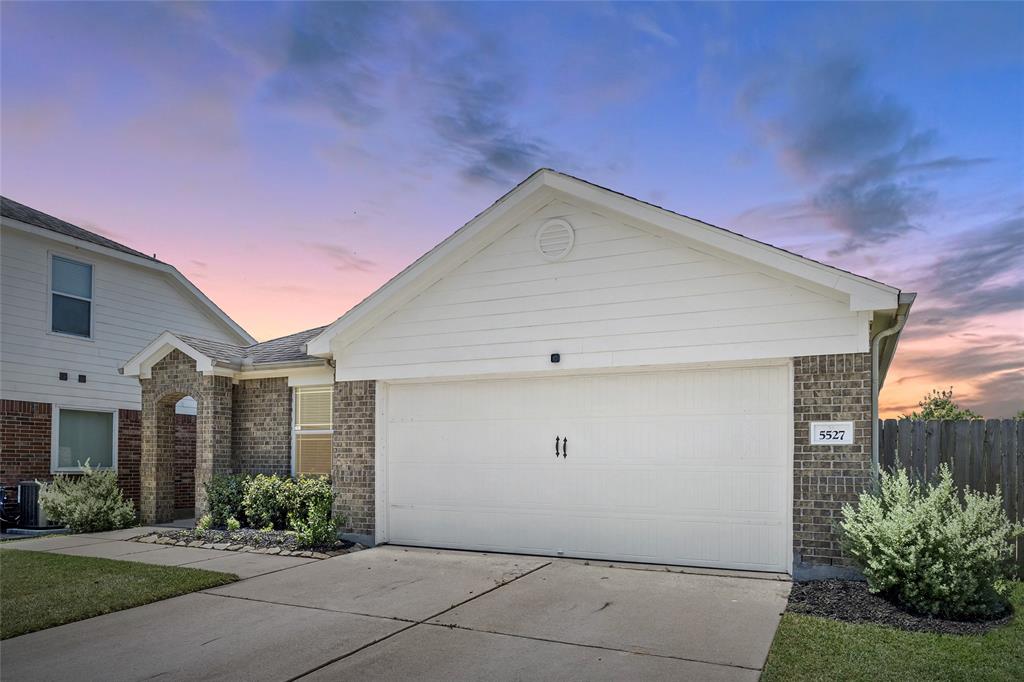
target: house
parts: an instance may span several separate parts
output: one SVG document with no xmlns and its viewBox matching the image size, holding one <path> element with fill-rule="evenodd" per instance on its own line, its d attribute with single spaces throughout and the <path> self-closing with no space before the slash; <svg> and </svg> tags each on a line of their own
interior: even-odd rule
<svg viewBox="0 0 1024 682">
<path fill-rule="evenodd" d="M 123 366 L 124 375 L 139 378 L 143 392 L 142 513 L 151 522 L 171 514 L 172 406 L 186 394 L 199 400 L 197 481 L 222 472 L 289 466 L 294 474 L 330 472 L 346 534 L 370 542 L 786 572 L 798 577 L 841 573 L 847 568 L 833 526 L 842 505 L 870 485 L 873 467 L 872 428 L 877 395 L 914 295 L 544 168 L 538 171 L 332 324 L 267 344 L 244 346 L 178 333 L 163 333 Z"/>
<path fill-rule="evenodd" d="M 5 488 L 26 480 L 48 480 L 56 472 L 76 472 L 87 458 L 92 466 L 117 469 L 119 482 L 129 498 L 139 499 L 141 439 L 141 391 L 137 380 L 120 375 L 117 369 L 156 335 L 168 329 L 229 343 L 251 344 L 255 340 L 177 270 L 151 256 L 4 197 L 0 201 L 0 457 L 0 477 Z M 177 453 L 173 466 L 176 483 L 174 507 L 190 508 L 194 506 L 195 406 L 186 401 L 176 407 Z"/>
</svg>

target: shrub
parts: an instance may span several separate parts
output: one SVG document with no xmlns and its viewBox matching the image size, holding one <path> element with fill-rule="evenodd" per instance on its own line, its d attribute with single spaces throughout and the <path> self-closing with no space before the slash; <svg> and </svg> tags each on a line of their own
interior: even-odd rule
<svg viewBox="0 0 1024 682">
<path fill-rule="evenodd" d="M 210 514 L 205 514 L 196 522 L 196 528 L 199 530 L 208 530 L 213 527 L 212 518 Z"/>
<path fill-rule="evenodd" d="M 325 546 L 333 543 L 337 538 L 338 521 L 332 518 L 332 509 L 334 493 L 327 477 L 301 477 L 295 483 L 292 508 L 289 513 L 288 520 L 290 528 L 295 531 L 298 544 L 303 547 Z"/>
<path fill-rule="evenodd" d="M 1013 539 L 1024 531 L 1020 525 L 1011 523 L 1003 511 L 1001 496 L 965 490 L 961 503 L 948 468 L 943 464 L 936 482 L 930 485 L 910 480 L 904 470 L 882 474 L 878 491 L 861 494 L 858 506 L 844 505 L 841 526 L 845 548 L 862 569 L 871 591 L 882 594 L 916 612 L 939 617 L 964 619 L 997 615 L 1006 609 L 1007 582 L 1012 578 Z"/>
<path fill-rule="evenodd" d="M 238 531 L 241 527 L 241 523 L 234 517 L 227 518 L 226 527 L 228 531 Z"/>
<path fill-rule="evenodd" d="M 58 474 L 52 482 L 41 484 L 40 502 L 48 517 L 57 523 L 67 525 L 74 533 L 99 532 L 129 527 L 135 525 L 136 520 L 134 504 L 131 500 L 125 500 L 117 482 L 117 474 L 113 471 L 92 469 L 86 461 L 82 474 L 70 475 Z"/>
<path fill-rule="evenodd" d="M 256 528 L 284 530 L 287 526 L 289 513 L 292 510 L 296 484 L 291 478 L 274 475 L 260 474 L 246 481 L 243 497 L 243 507 L 249 525 Z"/>
<path fill-rule="evenodd" d="M 252 477 L 247 474 L 236 474 L 234 475 L 217 475 L 205 484 L 209 510 L 213 526 L 220 527 L 227 524 L 228 519 L 235 518 L 241 525 L 246 522 L 243 500 L 247 483 Z"/>
</svg>

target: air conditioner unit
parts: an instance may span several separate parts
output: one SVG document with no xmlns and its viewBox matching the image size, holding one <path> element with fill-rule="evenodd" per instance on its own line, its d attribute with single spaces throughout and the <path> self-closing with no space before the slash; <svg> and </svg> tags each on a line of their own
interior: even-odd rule
<svg viewBox="0 0 1024 682">
<path fill-rule="evenodd" d="M 33 481 L 21 481 L 18 486 L 18 495 L 17 499 L 20 518 L 18 526 L 22 528 L 47 528 L 52 527 L 39 501 L 40 483 Z"/>
</svg>

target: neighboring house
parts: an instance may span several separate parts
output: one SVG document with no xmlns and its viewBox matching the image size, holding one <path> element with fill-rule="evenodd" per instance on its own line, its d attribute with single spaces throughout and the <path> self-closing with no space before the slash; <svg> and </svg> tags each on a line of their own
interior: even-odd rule
<svg viewBox="0 0 1024 682">
<path fill-rule="evenodd" d="M 48 480 L 56 472 L 76 472 L 87 458 L 91 466 L 115 469 L 125 493 L 138 502 L 141 441 L 141 393 L 137 380 L 121 376 L 117 369 L 156 335 L 168 329 L 231 343 L 254 343 L 252 338 L 172 266 L 148 255 L 4 197 L 0 201 L 0 476 L 3 486 L 14 486 L 22 480 Z M 194 505 L 195 431 L 194 403 L 183 401 L 177 409 L 176 507 L 190 508 Z"/>
<path fill-rule="evenodd" d="M 122 368 L 142 384 L 143 404 L 143 517 L 153 522 L 171 514 L 171 481 L 165 473 L 174 446 L 166 423 L 183 395 L 197 396 L 200 419 L 197 482 L 219 472 L 269 470 L 331 474 L 346 534 L 374 542 L 787 572 L 800 576 L 843 572 L 846 566 L 834 529 L 841 506 L 869 485 L 872 473 L 873 359 L 880 386 L 914 295 L 550 170 L 541 169 L 331 325 L 249 348 L 165 332 Z"/>
</svg>

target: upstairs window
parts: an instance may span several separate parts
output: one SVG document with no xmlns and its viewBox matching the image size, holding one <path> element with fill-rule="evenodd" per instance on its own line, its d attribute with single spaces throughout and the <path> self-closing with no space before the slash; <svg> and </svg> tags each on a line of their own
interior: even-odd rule
<svg viewBox="0 0 1024 682">
<path fill-rule="evenodd" d="M 332 406 L 333 386 L 298 387 L 294 388 L 293 409 L 293 473 L 298 476 L 307 475 L 320 475 L 329 476 L 331 472 Z"/>
<path fill-rule="evenodd" d="M 51 331 L 86 338 L 92 338 L 92 318 L 93 272 L 92 265 L 78 262 L 57 256 L 51 256 L 51 279 L 50 283 L 51 295 Z"/>
</svg>

